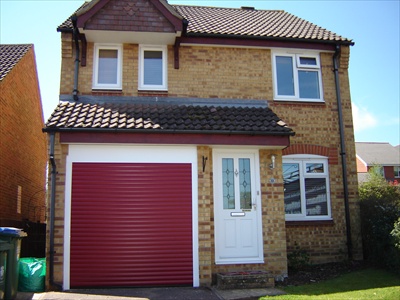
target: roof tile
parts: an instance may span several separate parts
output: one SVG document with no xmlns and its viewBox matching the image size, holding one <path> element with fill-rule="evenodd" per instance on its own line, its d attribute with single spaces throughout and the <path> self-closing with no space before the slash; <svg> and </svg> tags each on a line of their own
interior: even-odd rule
<svg viewBox="0 0 400 300">
<path fill-rule="evenodd" d="M 352 41 L 333 32 L 316 25 L 282 10 L 264 10 L 231 8 L 181 5 L 170 5 L 171 8 L 188 21 L 187 33 L 190 35 L 220 35 L 266 38 L 300 39 L 326 41 L 334 41 L 352 43 Z M 71 16 L 58 27 L 58 31 L 72 30 Z M 91 2 L 86 2 L 75 12 L 78 14 L 86 9 L 90 7 L 91 3 L 98 0 L 94 0 Z"/>
<path fill-rule="evenodd" d="M 20 60 L 27 52 L 28 50 L 32 48 L 32 44 L 4 44 L 0 45 L 0 81 L 2 81 L 6 76 Z"/>
<path fill-rule="evenodd" d="M 242 107 L 238 106 L 192 105 L 166 103 L 168 102 L 147 104 L 136 103 L 133 97 L 131 102 L 127 104 L 113 103 L 102 103 L 60 102 L 46 124 L 47 130 L 71 129 L 98 128 L 107 129 L 116 128 L 120 129 L 155 130 L 165 132 L 177 130 L 182 132 L 189 131 L 199 131 L 210 130 L 214 133 L 229 131 L 252 134 L 275 135 L 273 134 L 292 135 L 293 131 L 267 106 Z"/>
</svg>

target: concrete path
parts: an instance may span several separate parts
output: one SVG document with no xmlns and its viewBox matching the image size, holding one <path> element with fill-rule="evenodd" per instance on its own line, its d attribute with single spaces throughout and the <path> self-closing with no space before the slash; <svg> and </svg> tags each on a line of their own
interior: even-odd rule
<svg viewBox="0 0 400 300">
<path fill-rule="evenodd" d="M 115 300 L 119 299 L 144 300 L 231 300 L 252 300 L 267 295 L 280 295 L 285 293 L 281 290 L 273 288 L 257 289 L 219 290 L 212 288 L 200 287 L 202 288 L 180 287 L 167 287 L 163 288 L 147 288 L 113 289 L 85 289 L 73 290 L 65 292 L 28 293 L 23 293 L 19 292 L 16 300 Z"/>
</svg>

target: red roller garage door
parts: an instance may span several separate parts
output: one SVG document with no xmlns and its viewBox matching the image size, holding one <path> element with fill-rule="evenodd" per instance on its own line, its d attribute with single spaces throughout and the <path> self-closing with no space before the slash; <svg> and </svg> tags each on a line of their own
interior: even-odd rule
<svg viewBox="0 0 400 300">
<path fill-rule="evenodd" d="M 192 193 L 191 164 L 139 163 L 73 163 L 72 172 L 70 263 L 70 288 L 83 287 L 156 286 L 163 285 L 193 285 L 192 236 Z"/>
</svg>

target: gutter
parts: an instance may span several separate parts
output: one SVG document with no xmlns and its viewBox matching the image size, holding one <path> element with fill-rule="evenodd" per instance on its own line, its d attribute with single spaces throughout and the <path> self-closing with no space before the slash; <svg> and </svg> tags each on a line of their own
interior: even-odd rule
<svg viewBox="0 0 400 300">
<path fill-rule="evenodd" d="M 190 37 L 197 38 L 201 37 L 206 38 L 218 38 L 233 39 L 237 39 L 252 40 L 250 39 L 259 40 L 265 40 L 285 42 L 299 42 L 327 44 L 334 45 L 334 46 L 338 45 L 338 41 L 332 40 L 321 40 L 302 38 L 277 37 L 265 36 L 248 35 L 228 34 L 221 34 L 199 33 L 186 33 L 185 37 Z M 340 41 L 340 44 L 343 45 L 353 46 L 355 42 L 349 41 Z"/>
<path fill-rule="evenodd" d="M 337 43 L 335 52 L 333 56 L 334 73 L 335 79 L 336 93 L 338 109 L 338 115 L 340 135 L 340 152 L 342 164 L 342 173 L 343 183 L 344 197 L 345 213 L 346 229 L 347 243 L 348 253 L 348 257 L 351 261 L 353 258 L 353 249 L 351 233 L 350 211 L 349 206 L 349 195 L 347 177 L 347 167 L 346 152 L 344 132 L 344 128 L 342 108 L 341 98 L 340 91 L 340 85 L 338 69 L 338 56 L 340 55 L 341 47 Z"/>
<path fill-rule="evenodd" d="M 50 135 L 50 149 L 49 158 L 51 166 L 51 176 L 50 199 L 50 229 L 49 227 L 50 245 L 49 247 L 50 251 L 50 256 L 49 273 L 50 285 L 56 287 L 62 291 L 62 284 L 54 282 L 54 253 L 55 255 L 54 246 L 54 237 L 55 215 L 55 203 L 56 185 L 56 181 L 57 169 L 55 161 L 54 153 L 55 137 L 55 133 L 51 131 Z"/>
<path fill-rule="evenodd" d="M 78 81 L 79 65 L 80 61 L 79 59 L 80 55 L 79 42 L 79 30 L 77 26 L 77 15 L 72 15 L 71 19 L 73 26 L 73 38 L 75 42 L 75 61 L 74 76 L 73 97 L 74 100 L 77 101 L 79 100 L 78 95 L 79 91 L 78 90 Z"/>
</svg>

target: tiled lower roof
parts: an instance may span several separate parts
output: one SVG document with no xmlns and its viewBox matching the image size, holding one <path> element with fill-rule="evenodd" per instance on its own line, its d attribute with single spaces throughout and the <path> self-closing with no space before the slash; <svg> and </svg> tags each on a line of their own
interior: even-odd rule
<svg viewBox="0 0 400 300">
<path fill-rule="evenodd" d="M 60 102 L 46 124 L 45 131 L 57 131 L 65 129 L 83 130 L 88 129 L 108 130 L 110 129 L 142 131 L 175 132 L 232 133 L 266 135 L 294 135 L 293 131 L 267 106 L 249 106 L 237 105 L 233 106 L 217 105 L 187 105 L 165 101 L 160 101 L 154 98 L 146 103 L 142 101 L 135 103 L 136 98 L 131 98 L 131 101 L 117 102 L 85 103 L 81 101 L 64 101 Z"/>
<path fill-rule="evenodd" d="M 13 68 L 32 46 L 32 44 L 4 44 L 0 45 L 0 81 L 2 81 L 6 76 Z"/>
</svg>

